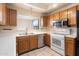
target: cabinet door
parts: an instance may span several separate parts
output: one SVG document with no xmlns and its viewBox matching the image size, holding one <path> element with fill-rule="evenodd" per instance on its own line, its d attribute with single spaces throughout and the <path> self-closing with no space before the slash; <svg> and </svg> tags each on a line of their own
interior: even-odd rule
<svg viewBox="0 0 79 59">
<path fill-rule="evenodd" d="M 75 40 L 72 38 L 66 38 L 66 43 L 65 47 L 66 45 L 65 50 L 65 54 L 68 56 L 74 56 L 75 54 Z"/>
<path fill-rule="evenodd" d="M 47 17 L 45 16 L 43 16 L 43 27 L 47 27 Z"/>
<path fill-rule="evenodd" d="M 18 54 L 20 54 L 26 52 L 30 50 L 29 47 L 29 37 L 19 37 L 18 40 Z"/>
<path fill-rule="evenodd" d="M 68 21 L 70 26 L 76 26 L 76 7 L 75 7 L 68 9 Z"/>
<path fill-rule="evenodd" d="M 67 10 L 63 10 L 65 11 L 61 11 L 60 14 L 60 19 L 62 20 L 63 19 L 67 19 Z"/>
<path fill-rule="evenodd" d="M 45 45 L 46 45 L 50 47 L 50 35 L 49 34 L 45 34 L 44 37 L 44 41 Z"/>
<path fill-rule="evenodd" d="M 10 9 L 9 11 L 10 15 L 9 13 L 10 20 L 9 23 L 10 21 L 10 26 L 16 26 L 17 24 L 17 14 L 16 10 Z"/>
<path fill-rule="evenodd" d="M 30 50 L 32 50 L 38 48 L 38 36 L 36 35 L 31 35 L 30 38 Z"/>
<path fill-rule="evenodd" d="M 47 18 L 47 27 L 50 27 L 50 15 L 48 15 Z"/>
<path fill-rule="evenodd" d="M 77 10 L 79 10 L 79 4 L 77 7 Z"/>
<path fill-rule="evenodd" d="M 16 54 L 18 54 L 18 38 L 16 36 Z"/>
<path fill-rule="evenodd" d="M 59 13 L 57 13 L 53 15 L 53 20 L 59 20 Z"/>
<path fill-rule="evenodd" d="M 43 26 L 45 27 L 49 27 L 50 25 L 50 16 L 43 16 Z"/>
<path fill-rule="evenodd" d="M 54 21 L 53 20 L 53 15 L 50 15 L 50 20 Z"/>
<path fill-rule="evenodd" d="M 2 19 L 2 4 L 0 2 L 0 23 L 1 25 L 3 20 Z"/>
<path fill-rule="evenodd" d="M 6 9 L 7 7 L 5 3 L 0 3 L 0 25 L 5 25 L 6 23 Z"/>
</svg>

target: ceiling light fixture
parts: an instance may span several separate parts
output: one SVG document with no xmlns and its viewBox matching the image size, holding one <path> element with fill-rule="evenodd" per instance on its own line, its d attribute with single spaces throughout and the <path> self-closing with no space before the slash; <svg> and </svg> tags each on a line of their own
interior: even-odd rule
<svg viewBox="0 0 79 59">
<path fill-rule="evenodd" d="M 40 11 L 45 11 L 45 9 L 40 8 L 27 3 L 23 3 L 23 4 L 35 9 L 42 10 Z"/>
<path fill-rule="evenodd" d="M 53 4 L 53 8 L 57 7 L 57 4 Z"/>
</svg>

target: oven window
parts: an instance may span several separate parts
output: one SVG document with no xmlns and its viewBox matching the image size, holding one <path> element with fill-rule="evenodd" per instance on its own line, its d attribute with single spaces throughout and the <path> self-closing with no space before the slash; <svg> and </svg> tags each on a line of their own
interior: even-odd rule
<svg viewBox="0 0 79 59">
<path fill-rule="evenodd" d="M 61 48 L 61 40 L 55 39 L 57 38 L 53 38 L 52 43 L 57 46 L 60 46 Z"/>
</svg>

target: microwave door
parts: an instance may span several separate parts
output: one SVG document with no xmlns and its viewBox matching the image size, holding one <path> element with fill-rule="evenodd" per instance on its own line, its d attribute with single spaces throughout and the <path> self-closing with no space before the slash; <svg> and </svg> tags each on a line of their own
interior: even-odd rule
<svg viewBox="0 0 79 59">
<path fill-rule="evenodd" d="M 57 22 L 53 22 L 53 27 L 59 28 L 62 27 L 61 21 L 55 21 Z"/>
</svg>

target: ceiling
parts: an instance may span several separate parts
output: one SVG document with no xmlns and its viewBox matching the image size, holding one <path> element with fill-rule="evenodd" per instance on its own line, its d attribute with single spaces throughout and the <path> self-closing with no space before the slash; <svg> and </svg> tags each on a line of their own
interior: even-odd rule
<svg viewBox="0 0 79 59">
<path fill-rule="evenodd" d="M 61 10 L 65 9 L 66 8 L 69 7 L 70 8 L 72 6 L 76 5 L 76 3 L 10 3 L 7 5 L 10 6 L 11 8 L 14 8 L 18 10 L 18 12 L 20 12 L 21 14 L 24 14 L 27 15 L 27 17 L 26 18 L 30 18 L 28 16 L 35 16 L 35 17 L 38 17 L 43 15 L 48 15 L 49 14 L 57 12 L 58 10 L 60 11 Z M 70 6 L 70 7 L 69 6 Z M 38 15 L 38 16 L 37 15 Z M 22 18 L 23 18 L 23 17 Z M 24 18 L 25 18 L 25 17 Z"/>
<path fill-rule="evenodd" d="M 32 8 L 32 11 L 36 12 L 41 13 L 47 13 L 52 12 L 64 7 L 72 4 L 73 3 L 11 3 L 10 5 L 16 6 L 22 8 L 26 9 L 31 11 Z"/>
<path fill-rule="evenodd" d="M 30 5 L 30 7 L 34 8 L 35 11 L 37 11 L 37 12 L 41 12 L 41 13 L 48 13 L 56 10 L 60 8 L 62 8 L 71 4 L 71 3 L 28 3 L 28 5 Z M 37 7 L 37 8 L 34 8 L 34 7 Z M 25 5 L 27 5 L 26 3 Z M 33 6 L 34 6 L 34 7 Z"/>
</svg>

